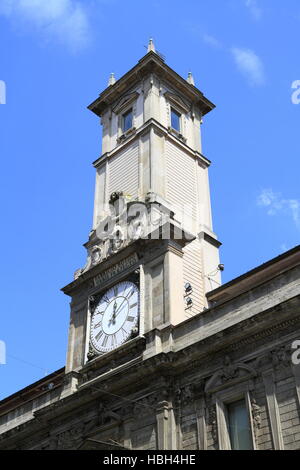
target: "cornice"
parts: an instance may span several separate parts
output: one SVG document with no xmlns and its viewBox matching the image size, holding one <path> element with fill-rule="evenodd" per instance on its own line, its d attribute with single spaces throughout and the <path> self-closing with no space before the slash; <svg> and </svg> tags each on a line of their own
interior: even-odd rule
<svg viewBox="0 0 300 470">
<path fill-rule="evenodd" d="M 140 138 L 140 136 L 144 134 L 153 129 L 162 134 L 168 139 L 178 146 L 187 153 L 191 156 L 199 161 L 204 167 L 210 167 L 211 161 L 197 151 L 193 149 L 183 142 L 171 132 L 164 126 L 153 118 L 151 118 L 140 127 L 136 129 L 134 133 L 128 136 L 125 141 L 121 143 L 111 151 L 101 155 L 98 159 L 93 162 L 93 166 L 97 168 L 105 162 L 113 157 L 122 151 L 129 145 Z"/>
<path fill-rule="evenodd" d="M 88 109 L 95 113 L 96 115 L 101 116 L 105 110 L 128 90 L 134 86 L 146 76 L 152 73 L 155 73 L 163 78 L 173 85 L 174 88 L 179 90 L 191 100 L 191 101 L 199 106 L 203 115 L 206 114 L 216 107 L 215 105 L 205 97 L 203 93 L 193 85 L 189 83 L 172 69 L 154 52 L 149 52 L 130 70 L 112 85 L 107 88 L 100 94 L 98 98 L 89 105 Z"/>
<path fill-rule="evenodd" d="M 207 293 L 206 295 L 209 301 L 219 304 L 227 302 L 238 296 L 259 286 L 264 284 L 274 278 L 300 265 L 300 246 L 296 246 L 296 247 L 265 263 L 221 286 L 214 290 Z"/>
</svg>

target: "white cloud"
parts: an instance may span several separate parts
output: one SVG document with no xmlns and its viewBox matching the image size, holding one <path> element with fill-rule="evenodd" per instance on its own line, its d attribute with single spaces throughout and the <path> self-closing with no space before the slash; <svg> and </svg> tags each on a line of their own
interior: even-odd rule
<svg viewBox="0 0 300 470">
<path fill-rule="evenodd" d="M 248 9 L 253 18 L 257 21 L 261 19 L 263 14 L 262 8 L 258 6 L 257 0 L 245 0 L 245 5 Z"/>
<path fill-rule="evenodd" d="M 279 215 L 277 214 L 281 213 L 285 213 L 290 215 L 297 228 L 300 229 L 300 200 L 294 199 L 284 199 L 280 193 L 276 193 L 271 189 L 263 189 L 257 200 L 258 207 L 259 206 L 267 208 L 267 214 L 271 216 Z"/>
<path fill-rule="evenodd" d="M 47 41 L 54 41 L 66 45 L 74 51 L 86 46 L 89 41 L 89 23 L 86 10 L 81 2 L 74 0 L 1 0 L 0 7 L 0 15 L 3 15 L 19 26 L 21 26 L 26 29 L 33 28 Z"/>
<path fill-rule="evenodd" d="M 236 64 L 241 73 L 245 75 L 250 84 L 256 86 L 262 86 L 265 82 L 265 78 L 264 67 L 262 62 L 260 58 L 256 55 L 254 51 L 250 49 L 244 49 L 236 47 L 232 47 L 231 52 Z"/>
<path fill-rule="evenodd" d="M 205 43 L 213 47 L 217 48 L 221 48 L 222 46 L 221 42 L 213 36 L 208 34 L 203 34 L 203 36 L 202 38 Z"/>
</svg>

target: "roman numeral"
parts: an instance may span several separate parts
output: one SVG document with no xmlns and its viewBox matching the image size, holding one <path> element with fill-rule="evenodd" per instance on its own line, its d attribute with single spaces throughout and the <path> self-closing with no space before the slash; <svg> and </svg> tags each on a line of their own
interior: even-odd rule
<svg viewBox="0 0 300 470">
<path fill-rule="evenodd" d="M 97 311 L 96 309 L 95 315 L 103 315 L 105 311 L 106 310 L 102 311 Z"/>
<path fill-rule="evenodd" d="M 98 341 L 99 341 L 103 334 L 103 331 L 100 331 L 96 336 L 95 338 L 97 342 Z"/>
<path fill-rule="evenodd" d="M 107 343 L 108 339 L 108 338 L 107 334 L 104 338 L 103 342 L 102 343 L 102 347 L 105 347 Z"/>
<path fill-rule="evenodd" d="M 127 337 L 128 333 L 123 327 L 121 327 L 121 331 L 122 331 L 124 337 Z"/>
<path fill-rule="evenodd" d="M 127 321 L 132 322 L 135 320 L 135 317 L 129 316 L 127 317 Z"/>
<path fill-rule="evenodd" d="M 111 344 L 113 348 L 116 344 L 116 337 L 114 333 L 112 336 L 111 334 Z"/>
<path fill-rule="evenodd" d="M 126 296 L 126 297 L 128 300 L 131 296 L 132 298 L 132 296 L 135 292 L 135 291 L 133 288 Z"/>
<path fill-rule="evenodd" d="M 107 296 L 106 294 L 102 299 L 104 302 L 109 303 L 110 301 L 108 297 Z"/>
<path fill-rule="evenodd" d="M 96 324 L 94 325 L 94 329 L 95 329 L 101 326 L 102 322 L 102 320 L 100 321 Z"/>
<path fill-rule="evenodd" d="M 115 285 L 113 289 L 114 291 L 114 296 L 117 297 L 118 293 L 118 287 L 116 286 Z"/>
<path fill-rule="evenodd" d="M 130 305 L 130 309 L 135 308 L 133 307 L 137 306 L 137 302 L 133 303 L 135 304 Z"/>
</svg>

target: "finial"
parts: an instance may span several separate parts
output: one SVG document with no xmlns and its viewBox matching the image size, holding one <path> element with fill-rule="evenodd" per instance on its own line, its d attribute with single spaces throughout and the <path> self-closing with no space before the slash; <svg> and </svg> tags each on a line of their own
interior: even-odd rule
<svg viewBox="0 0 300 470">
<path fill-rule="evenodd" d="M 187 81 L 188 83 L 194 86 L 195 86 L 194 78 L 193 77 L 192 72 L 189 72 L 188 74 Z"/>
<path fill-rule="evenodd" d="M 108 85 L 109 86 L 114 85 L 112 84 L 116 83 L 116 79 L 114 73 L 111 73 L 109 78 Z"/>
<path fill-rule="evenodd" d="M 148 46 L 148 48 L 147 52 L 149 53 L 151 51 L 155 53 L 156 52 L 154 43 L 152 38 L 150 38 Z"/>
</svg>

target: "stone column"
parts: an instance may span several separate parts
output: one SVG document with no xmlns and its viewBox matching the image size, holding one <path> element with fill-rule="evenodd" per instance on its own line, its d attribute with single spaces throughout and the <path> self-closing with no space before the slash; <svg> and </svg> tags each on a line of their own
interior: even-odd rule
<svg viewBox="0 0 300 470">
<path fill-rule="evenodd" d="M 199 399 L 195 401 L 196 414 L 197 426 L 197 431 L 198 449 L 201 450 L 207 450 L 207 439 L 206 428 L 205 409 L 205 405 L 204 398 L 199 398 Z"/>
<path fill-rule="evenodd" d="M 265 387 L 267 402 L 268 413 L 271 427 L 271 432 L 274 446 L 274 450 L 283 450 L 284 446 L 281 425 L 278 403 L 277 402 L 273 371 L 267 371 L 263 373 L 263 379 Z"/>
<path fill-rule="evenodd" d="M 158 403 L 156 412 L 157 430 L 157 449 L 160 450 L 168 450 L 168 429 L 169 409 L 169 405 L 167 401 L 163 401 L 163 402 Z"/>
</svg>

